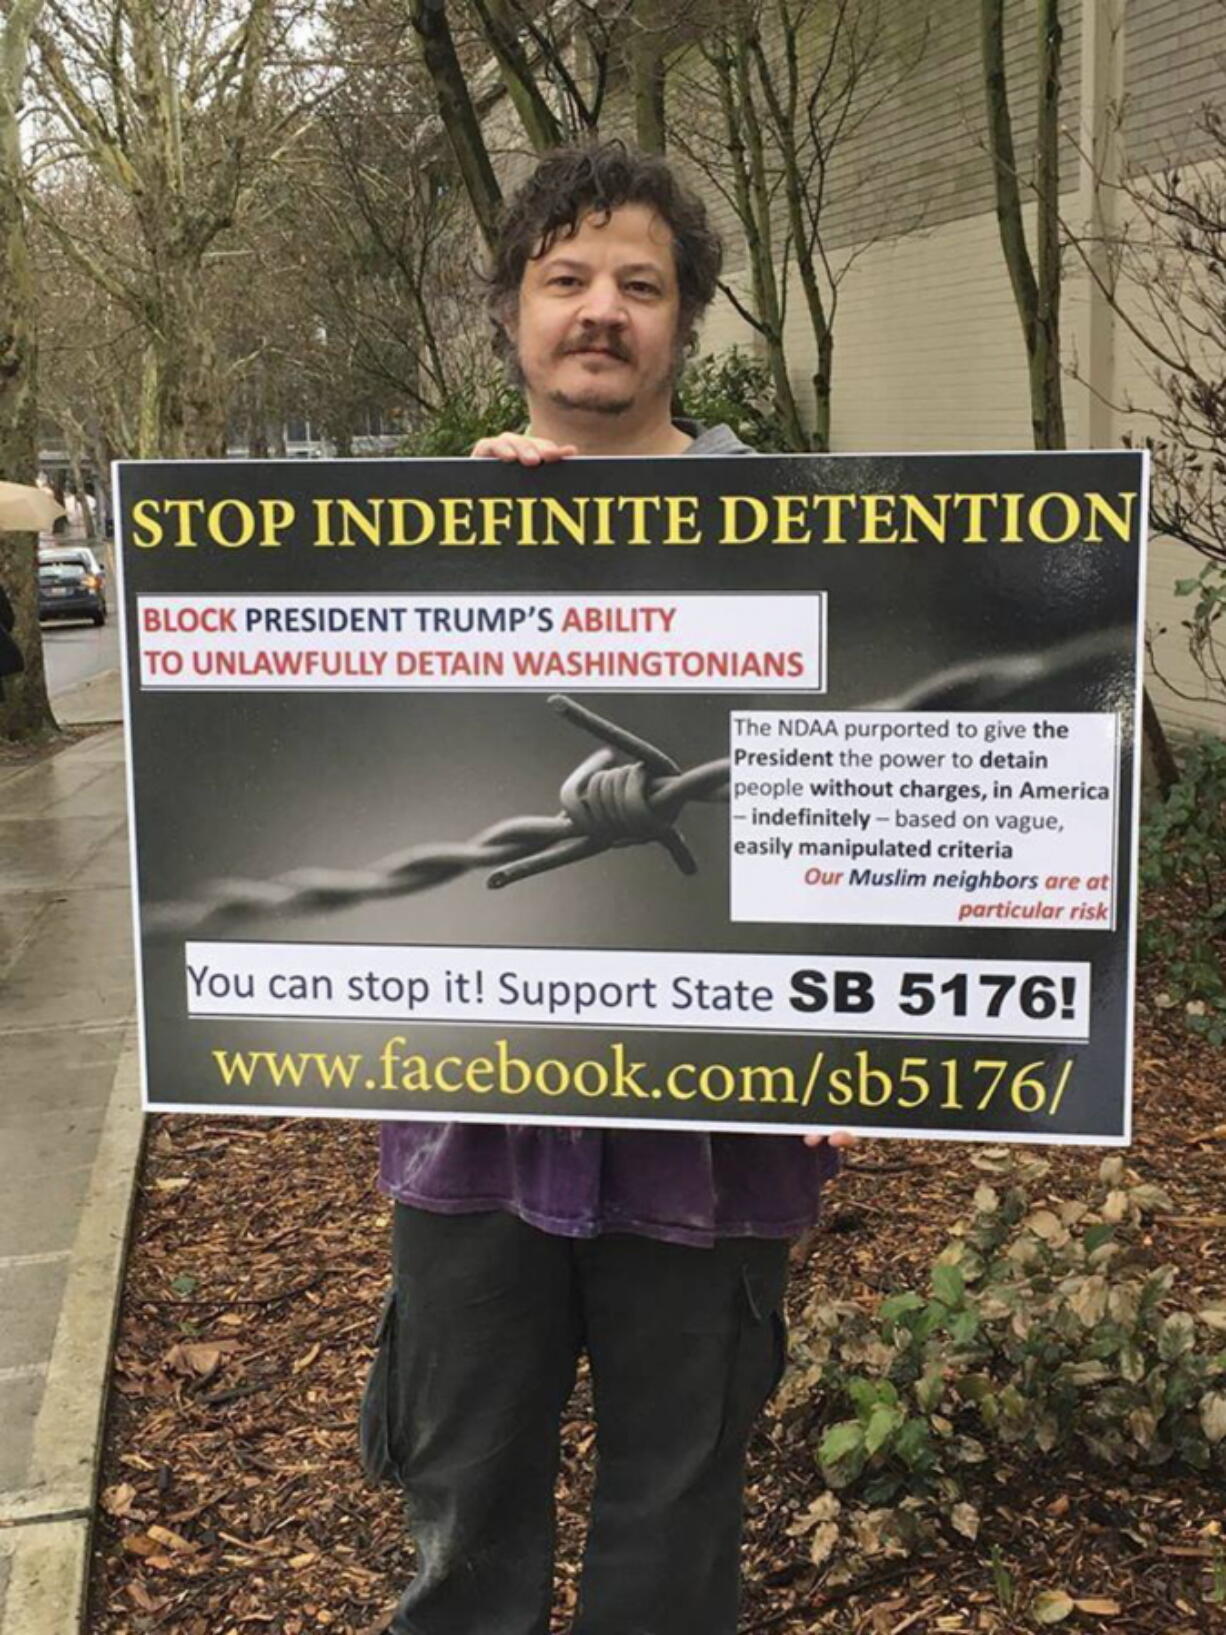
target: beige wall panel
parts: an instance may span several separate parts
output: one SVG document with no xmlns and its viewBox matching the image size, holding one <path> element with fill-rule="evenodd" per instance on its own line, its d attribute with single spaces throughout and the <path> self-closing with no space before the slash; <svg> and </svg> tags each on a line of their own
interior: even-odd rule
<svg viewBox="0 0 1226 1635">
<path fill-rule="evenodd" d="M 1001 449 L 1029 447 L 1029 413 L 1023 343 L 1000 250 L 994 216 L 982 215 L 931 231 L 873 245 L 856 262 L 843 283 L 835 330 L 833 445 L 836 451 L 888 450 Z M 795 381 L 808 407 L 814 348 L 798 280 L 793 280 L 788 323 L 789 354 L 795 361 Z"/>
<path fill-rule="evenodd" d="M 1153 170 L 1175 161 L 1186 163 L 1205 157 L 1205 140 L 1195 132 L 1196 120 L 1204 104 L 1215 100 L 1221 107 L 1226 87 L 1226 9 L 1220 0 L 1129 0 L 1126 23 L 1125 68 L 1127 87 L 1127 148 L 1129 162 L 1134 169 Z"/>
<path fill-rule="evenodd" d="M 871 80 L 864 86 L 870 101 L 908 64 L 914 65 L 839 151 L 833 173 L 825 236 L 831 246 L 860 242 L 870 232 L 906 233 L 919 223 L 928 228 L 981 213 L 993 206 L 993 179 L 986 148 L 986 118 L 980 50 L 979 0 L 877 0 L 887 21 L 888 53 L 882 58 L 876 89 Z M 1006 70 L 1018 165 L 1026 172 L 1031 162 L 1037 119 L 1037 55 L 1034 0 L 1005 0 Z M 1064 7 L 1061 126 L 1066 133 L 1076 130 L 1079 91 L 1081 22 L 1079 4 L 1069 0 Z M 1077 151 L 1070 135 L 1061 142 L 1061 188 L 1070 189 L 1077 185 Z M 765 0 L 768 15 L 774 0 Z"/>
</svg>

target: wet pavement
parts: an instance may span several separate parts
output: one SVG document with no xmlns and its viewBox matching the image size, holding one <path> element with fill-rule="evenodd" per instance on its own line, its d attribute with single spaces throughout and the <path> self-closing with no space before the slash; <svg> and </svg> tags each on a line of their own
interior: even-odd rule
<svg viewBox="0 0 1226 1635">
<path fill-rule="evenodd" d="M 67 1635 L 80 1621 L 109 1356 L 141 1130 L 133 1046 L 134 998 L 122 731 L 117 726 L 97 732 L 43 762 L 0 772 L 0 1635 Z M 114 672 L 56 700 L 61 721 L 117 721 L 120 711 L 118 677 Z"/>
</svg>

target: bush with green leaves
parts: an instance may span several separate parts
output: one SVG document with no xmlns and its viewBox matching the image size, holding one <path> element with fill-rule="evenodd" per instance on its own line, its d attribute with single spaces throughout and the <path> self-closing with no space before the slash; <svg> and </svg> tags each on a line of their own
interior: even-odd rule
<svg viewBox="0 0 1226 1635">
<path fill-rule="evenodd" d="M 1041 1159 L 1016 1160 L 1002 1149 L 988 1149 L 971 1161 L 1000 1179 L 977 1187 L 971 1217 L 958 1224 L 923 1288 L 886 1295 L 872 1310 L 815 1299 L 793 1334 L 793 1364 L 783 1389 L 784 1412 L 819 1410 L 813 1448 L 828 1490 L 795 1529 L 810 1532 L 814 1560 L 865 1546 L 853 1534 L 869 1525 L 878 1548 L 909 1550 L 938 1524 L 974 1539 L 980 1518 L 967 1497 L 974 1468 L 1006 1453 L 1028 1463 L 1051 1455 L 1135 1467 L 1174 1465 L 1226 1474 L 1226 1302 L 1194 1312 L 1172 1305 L 1173 1268 L 1155 1265 L 1143 1242 L 1145 1215 L 1174 1207 L 1162 1189 L 1141 1181 L 1118 1154 L 1104 1159 L 1097 1183 L 1084 1199 L 1050 1200 L 1032 1194 L 1050 1167 Z"/>
<path fill-rule="evenodd" d="M 433 415 L 423 420 L 412 429 L 399 450 L 400 454 L 422 457 L 467 456 L 480 438 L 523 427 L 527 421 L 527 412 L 522 397 L 500 370 L 473 377 L 461 390 L 454 391 Z"/>
<path fill-rule="evenodd" d="M 1141 917 L 1140 956 L 1152 965 L 1161 987 L 1160 1003 L 1181 1006 L 1191 1028 L 1215 1044 L 1226 1043 L 1226 741 L 1203 734 L 1188 742 L 1181 759 L 1181 777 L 1164 802 L 1155 801 L 1144 817 L 1140 840 L 1140 876 L 1143 887 L 1177 891 L 1173 912 L 1165 903 Z"/>
<path fill-rule="evenodd" d="M 1189 653 L 1204 680 L 1204 698 L 1211 702 L 1226 703 L 1226 555 L 1220 554 L 1206 562 L 1197 575 L 1177 580 L 1174 587 L 1176 595 L 1191 602 L 1190 616 L 1180 622 L 1187 635 Z"/>
<path fill-rule="evenodd" d="M 747 445 L 763 453 L 787 450 L 786 435 L 767 363 L 735 348 L 704 356 L 688 365 L 679 387 L 680 412 L 707 427 L 726 423 Z"/>
<path fill-rule="evenodd" d="M 767 365 L 735 348 L 722 353 L 709 355 L 687 366 L 678 394 L 679 412 L 707 426 L 726 424 L 751 447 L 765 452 L 785 448 L 783 429 Z M 479 438 L 526 426 L 528 415 L 522 396 L 499 370 L 473 376 L 432 414 L 420 420 L 404 440 L 399 453 L 423 457 L 466 456 Z"/>
</svg>

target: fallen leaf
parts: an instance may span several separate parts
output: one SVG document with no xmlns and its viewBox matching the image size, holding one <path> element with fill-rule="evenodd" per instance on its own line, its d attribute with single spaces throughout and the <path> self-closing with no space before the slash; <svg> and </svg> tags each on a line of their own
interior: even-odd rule
<svg viewBox="0 0 1226 1635">
<path fill-rule="evenodd" d="M 195 1550 L 196 1546 L 180 1535 L 155 1523 L 148 1528 L 148 1537 L 172 1550 L 190 1552 Z"/>
<path fill-rule="evenodd" d="M 191 1184 L 190 1178 L 186 1176 L 175 1176 L 157 1179 L 154 1184 L 157 1190 L 167 1193 L 174 1193 L 182 1190 Z"/>
<path fill-rule="evenodd" d="M 1063 1621 L 1075 1610 L 1073 1600 L 1063 1589 L 1041 1591 L 1031 1603 L 1030 1612 L 1035 1622 L 1044 1625 L 1050 1625 Z"/>
<path fill-rule="evenodd" d="M 978 1511 L 973 1505 L 963 1502 L 953 1506 L 950 1519 L 955 1530 L 973 1543 L 979 1534 L 981 1517 Z"/>
<path fill-rule="evenodd" d="M 126 1591 L 134 1602 L 144 1611 L 150 1613 L 155 1613 L 166 1604 L 164 1600 L 157 1600 L 150 1595 L 140 1579 L 132 1579 L 126 1586 Z"/>
<path fill-rule="evenodd" d="M 216 1372 L 223 1357 L 238 1349 L 239 1342 L 234 1339 L 208 1342 L 198 1341 L 178 1342 L 165 1353 L 162 1360 L 164 1365 L 173 1371 L 187 1377 L 206 1379 Z"/>
<path fill-rule="evenodd" d="M 838 1541 L 839 1527 L 837 1522 L 830 1521 L 819 1524 L 814 1530 L 810 1540 L 809 1559 L 816 1566 L 820 1566 L 828 1559 Z"/>
<path fill-rule="evenodd" d="M 313 1552 L 306 1552 L 289 1558 L 288 1565 L 294 1569 L 300 1569 L 314 1562 L 317 1558 L 317 1553 Z"/>
<path fill-rule="evenodd" d="M 297 1374 L 311 1366 L 321 1353 L 322 1343 L 317 1341 L 299 1358 L 292 1364 L 292 1373 Z"/>
<path fill-rule="evenodd" d="M 1074 1607 L 1082 1612 L 1096 1616 L 1119 1616 L 1122 1611 L 1121 1604 L 1112 1598 L 1104 1597 L 1078 1597 L 1074 1599 Z"/>
<path fill-rule="evenodd" d="M 1207 1440 L 1214 1446 L 1226 1439 L 1226 1392 L 1209 1392 L 1201 1397 L 1199 1405 L 1201 1424 Z"/>
<path fill-rule="evenodd" d="M 159 1547 L 156 1541 L 144 1533 L 125 1534 L 122 1540 L 122 1548 L 129 1553 L 143 1557 L 149 1557 L 156 1554 Z"/>
<path fill-rule="evenodd" d="M 101 1495 L 101 1505 L 109 1514 L 119 1517 L 127 1517 L 130 1513 L 132 1501 L 137 1496 L 135 1487 L 127 1483 L 119 1483 L 106 1488 Z"/>
</svg>

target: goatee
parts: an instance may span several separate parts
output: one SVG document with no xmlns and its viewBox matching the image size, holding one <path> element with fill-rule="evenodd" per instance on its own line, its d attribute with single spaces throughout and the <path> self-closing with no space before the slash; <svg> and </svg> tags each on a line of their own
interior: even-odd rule
<svg viewBox="0 0 1226 1635">
<path fill-rule="evenodd" d="M 558 389 L 547 393 L 550 402 L 557 406 L 570 411 L 588 411 L 610 416 L 620 415 L 633 408 L 634 398 L 611 399 L 596 393 L 574 395 Z"/>
</svg>

